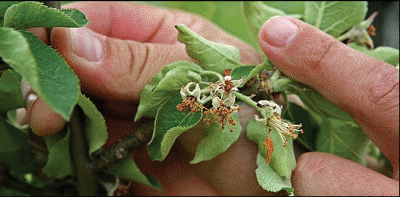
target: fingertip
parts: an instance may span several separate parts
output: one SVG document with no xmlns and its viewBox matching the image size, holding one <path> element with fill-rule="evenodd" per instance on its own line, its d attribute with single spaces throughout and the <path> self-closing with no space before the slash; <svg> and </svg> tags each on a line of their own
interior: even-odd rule
<svg viewBox="0 0 400 197">
<path fill-rule="evenodd" d="M 38 99 L 29 105 L 27 110 L 28 114 L 28 118 L 29 124 L 33 132 L 34 133 L 39 136 L 47 136 L 55 134 L 62 130 L 65 124 L 65 120 L 59 114 L 55 112 L 40 98 L 38 98 Z"/>
<path fill-rule="evenodd" d="M 340 195 L 362 195 L 399 195 L 398 190 L 398 182 L 363 166 L 359 164 L 337 156 L 326 153 L 311 152 L 303 154 L 298 160 L 298 163 L 292 178 L 292 182 L 296 195 Z"/>
</svg>

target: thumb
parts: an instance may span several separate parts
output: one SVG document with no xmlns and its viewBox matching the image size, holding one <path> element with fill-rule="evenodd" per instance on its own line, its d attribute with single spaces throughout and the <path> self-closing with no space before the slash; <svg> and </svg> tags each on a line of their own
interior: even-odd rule
<svg viewBox="0 0 400 197">
<path fill-rule="evenodd" d="M 79 78 L 81 87 L 85 92 L 94 94 L 107 99 L 122 100 L 137 100 L 144 85 L 149 83 L 153 75 L 159 72 L 164 65 L 179 60 L 191 60 L 185 53 L 184 45 L 177 42 L 170 44 L 143 43 L 130 40 L 124 40 L 110 37 L 94 32 L 86 27 L 74 29 L 58 28 L 54 28 L 52 32 L 51 39 L 52 46 L 63 56 Z"/>
<path fill-rule="evenodd" d="M 261 28 L 259 35 L 260 46 L 270 60 L 289 77 L 313 88 L 335 104 L 349 113 L 369 137 L 380 149 L 390 161 L 398 175 L 399 141 L 399 71 L 392 66 L 382 61 L 361 53 L 340 42 L 333 37 L 310 25 L 299 20 L 287 17 L 272 17 Z"/>
<path fill-rule="evenodd" d="M 331 195 L 338 196 L 384 196 L 391 195 L 398 196 L 399 192 L 398 188 L 399 182 L 360 165 L 349 160 L 325 153 L 311 152 L 313 153 L 308 153 L 302 154 L 298 160 L 298 164 L 293 174 L 292 182 L 296 195 L 305 196 L 313 195 L 314 196 L 327 196 Z"/>
</svg>

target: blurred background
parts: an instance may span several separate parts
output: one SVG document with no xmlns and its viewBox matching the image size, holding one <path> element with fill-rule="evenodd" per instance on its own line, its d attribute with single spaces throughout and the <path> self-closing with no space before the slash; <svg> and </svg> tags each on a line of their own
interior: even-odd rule
<svg viewBox="0 0 400 197">
<path fill-rule="evenodd" d="M 247 26 L 241 6 L 241 2 L 237 1 L 159 1 L 146 1 L 145 3 L 161 7 L 172 8 L 183 10 L 197 14 L 209 19 L 226 31 L 240 38 L 245 41 L 250 45 L 254 47 L 258 45 L 256 41 L 248 30 Z M 370 16 L 374 11 L 378 11 L 379 15 L 375 19 L 373 24 L 376 28 L 376 36 L 372 38 L 374 42 L 375 47 L 382 46 L 390 46 L 399 49 L 399 1 L 368 1 L 368 11 L 366 17 Z M 267 2 L 267 4 L 270 5 L 284 6 L 289 4 L 293 5 L 301 5 L 305 2 L 283 1 Z M 295 6 L 291 6 L 294 8 L 287 7 L 285 11 L 289 14 L 299 12 L 296 12 Z"/>
</svg>

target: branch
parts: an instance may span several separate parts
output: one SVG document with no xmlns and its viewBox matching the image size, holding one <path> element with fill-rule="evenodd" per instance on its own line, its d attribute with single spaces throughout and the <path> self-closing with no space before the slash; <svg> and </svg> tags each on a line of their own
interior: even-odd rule
<svg viewBox="0 0 400 197">
<path fill-rule="evenodd" d="M 82 128 L 83 122 L 81 122 L 83 113 L 82 109 L 78 106 L 75 106 L 74 110 L 72 114 L 70 122 L 67 123 L 71 133 L 70 140 L 71 155 L 73 162 L 76 174 L 77 180 L 77 185 L 78 191 L 80 196 L 95 196 L 97 193 L 97 185 L 98 187 L 97 176 L 91 170 L 87 170 L 87 165 L 90 161 L 88 154 L 88 147 L 86 137 L 83 129 Z"/>
<path fill-rule="evenodd" d="M 141 146 L 150 140 L 153 132 L 153 126 L 155 122 L 151 121 L 146 123 L 136 131 L 128 136 L 122 140 L 117 144 L 106 150 L 100 155 L 95 159 L 95 161 L 89 164 L 89 170 L 97 171 L 101 171 L 106 169 L 111 163 L 116 163 L 123 159 L 127 156 L 137 147 Z"/>
</svg>

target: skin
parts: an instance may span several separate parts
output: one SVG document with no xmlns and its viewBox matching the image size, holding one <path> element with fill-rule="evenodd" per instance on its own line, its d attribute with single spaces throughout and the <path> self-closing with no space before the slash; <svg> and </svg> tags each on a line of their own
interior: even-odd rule
<svg viewBox="0 0 400 197">
<path fill-rule="evenodd" d="M 399 195 L 398 185 L 399 169 L 398 165 L 399 157 L 399 72 L 390 65 L 355 51 L 321 31 L 301 21 L 285 17 L 276 17 L 266 22 L 260 31 L 259 40 L 261 48 L 274 64 L 278 68 L 288 76 L 312 87 L 351 115 L 391 162 L 394 169 L 394 176 L 390 178 L 348 160 L 324 153 L 312 152 L 303 154 L 297 159 L 298 164 L 293 174 L 292 182 L 296 195 Z M 146 120 L 141 120 L 136 123 L 132 121 L 136 111 L 141 90 L 143 86 L 151 81 L 151 77 L 160 71 L 163 65 L 180 60 L 192 60 L 185 54 L 184 45 L 176 41 L 177 33 L 173 26 L 182 23 L 207 39 L 237 46 L 240 50 L 243 64 L 256 64 L 261 62 L 261 58 L 257 52 L 243 42 L 200 17 L 180 11 L 167 10 L 134 3 L 120 2 L 77 2 L 63 7 L 76 8 L 83 12 L 91 22 L 86 27 L 75 30 L 54 27 L 51 37 L 51 44 L 65 59 L 78 76 L 83 90 L 95 103 L 106 119 L 109 135 L 108 147 L 131 132 Z M 204 133 L 201 129 L 195 128 L 179 137 L 166 160 L 159 162 L 151 162 L 145 146 L 133 151 L 132 156 L 144 174 L 154 175 L 160 182 L 165 191 L 161 193 L 151 188 L 133 182 L 129 194 L 140 195 L 270 195 L 259 186 L 255 177 L 257 146 L 246 139 L 243 132 L 240 138 L 228 151 L 212 160 L 193 165 L 188 162 L 194 157 L 195 147 Z M 27 111 L 29 124 L 38 135 L 55 133 L 65 124 L 60 116 L 55 113 L 39 99 L 28 105 Z M 31 29 L 35 34 L 44 41 L 48 40 L 43 29 Z M 88 37 L 80 41 L 80 45 L 73 46 L 73 39 L 79 40 L 77 35 L 85 35 L 85 31 Z M 252 111 L 244 109 L 241 117 L 251 117 Z M 58 123 L 52 128 L 48 128 L 48 119 Z M 70 38 L 71 31 L 80 31 Z M 101 40 L 99 45 L 94 44 L 94 39 Z M 291 35 L 287 27 L 297 32 Z M 290 42 L 282 41 L 283 38 L 288 38 Z"/>
</svg>

